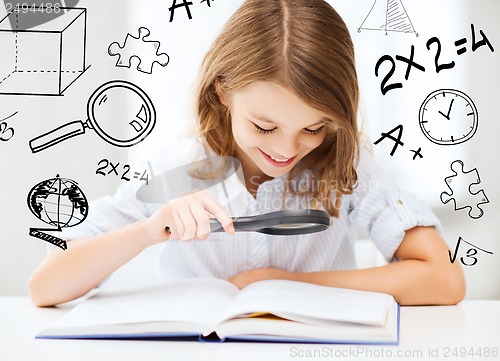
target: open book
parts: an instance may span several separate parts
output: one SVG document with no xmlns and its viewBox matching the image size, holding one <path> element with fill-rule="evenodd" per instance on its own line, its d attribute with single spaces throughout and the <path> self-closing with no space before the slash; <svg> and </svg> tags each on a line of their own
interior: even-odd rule
<svg viewBox="0 0 500 361">
<path fill-rule="evenodd" d="M 284 280 L 268 280 L 256 282 L 240 290 L 228 281 L 211 278 L 194 278 L 169 282 L 152 288 L 138 289 L 131 291 L 101 291 L 75 307 L 49 328 L 40 333 L 36 338 L 145 339 L 189 338 L 198 339 L 271 341 L 278 342 L 352 343 L 372 344 L 397 344 L 399 333 L 399 306 L 391 295 L 386 294 L 314 285 L 307 283 Z"/>
</svg>

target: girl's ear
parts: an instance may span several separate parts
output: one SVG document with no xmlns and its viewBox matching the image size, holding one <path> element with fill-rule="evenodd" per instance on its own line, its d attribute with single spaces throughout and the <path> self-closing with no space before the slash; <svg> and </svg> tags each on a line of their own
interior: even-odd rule
<svg viewBox="0 0 500 361">
<path fill-rule="evenodd" d="M 216 90 L 216 91 L 221 102 L 224 106 L 229 107 L 230 102 L 229 101 L 229 95 L 222 87 L 218 78 L 214 82 Z"/>
</svg>

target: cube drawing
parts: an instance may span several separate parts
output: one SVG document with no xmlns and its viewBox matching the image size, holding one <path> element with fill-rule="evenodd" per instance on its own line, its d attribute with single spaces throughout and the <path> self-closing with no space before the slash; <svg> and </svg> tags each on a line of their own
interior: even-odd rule
<svg viewBox="0 0 500 361">
<path fill-rule="evenodd" d="M 47 22 L 31 28 L 23 28 L 23 18 L 34 14 L 26 14 L 20 11 L 12 11 L 0 21 L 0 94 L 27 95 L 60 95 L 88 69 L 86 65 L 86 8 L 60 8 L 64 14 Z"/>
</svg>

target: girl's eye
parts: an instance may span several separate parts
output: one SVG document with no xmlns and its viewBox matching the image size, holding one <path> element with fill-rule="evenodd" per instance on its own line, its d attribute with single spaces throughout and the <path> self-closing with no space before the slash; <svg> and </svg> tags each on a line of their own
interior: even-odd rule
<svg viewBox="0 0 500 361">
<path fill-rule="evenodd" d="M 258 126 L 257 124 L 253 123 L 254 126 L 257 131 L 263 134 L 268 134 L 272 133 L 277 129 L 276 127 L 272 129 L 266 129 Z M 321 133 L 325 128 L 326 127 L 322 126 L 321 127 L 315 130 L 311 130 L 306 128 L 304 130 L 307 134 L 311 134 L 313 135 Z"/>
<path fill-rule="evenodd" d="M 325 128 L 326 127 L 322 126 L 321 127 L 315 130 L 311 130 L 306 128 L 307 129 L 303 129 L 309 134 L 313 134 L 313 135 L 321 133 Z"/>
<path fill-rule="evenodd" d="M 254 126 L 257 131 L 263 134 L 269 134 L 275 131 L 278 128 L 269 129 L 265 129 L 258 126 L 257 124 L 253 123 Z"/>
</svg>

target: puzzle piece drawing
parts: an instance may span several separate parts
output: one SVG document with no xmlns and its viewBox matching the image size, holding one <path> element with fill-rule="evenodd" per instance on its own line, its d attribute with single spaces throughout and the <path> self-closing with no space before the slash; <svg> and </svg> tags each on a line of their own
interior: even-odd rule
<svg viewBox="0 0 500 361">
<path fill-rule="evenodd" d="M 454 173 L 454 175 L 448 176 L 444 180 L 450 192 L 442 192 L 440 197 L 443 204 L 453 201 L 455 212 L 469 207 L 469 216 L 474 219 L 480 218 L 484 213 L 480 205 L 490 203 L 483 189 L 473 192 L 472 187 L 479 185 L 481 181 L 479 174 L 476 168 L 468 171 L 464 171 L 464 165 L 461 160 L 457 160 L 451 163 L 451 169 Z M 460 185 L 461 181 L 466 181 L 468 194 L 460 196 L 461 192 Z"/>
<path fill-rule="evenodd" d="M 137 70 L 148 74 L 152 74 L 154 64 L 157 63 L 164 67 L 169 63 L 169 56 L 165 53 L 158 53 L 161 43 L 158 41 L 147 40 L 146 38 L 150 35 L 150 30 L 144 27 L 140 27 L 138 30 L 139 33 L 138 38 L 128 33 L 124 41 L 122 47 L 118 42 L 113 42 L 108 48 L 108 52 L 110 56 L 119 56 L 115 66 L 131 68 L 131 59 L 135 57 L 139 60 L 139 64 L 137 66 Z"/>
</svg>

